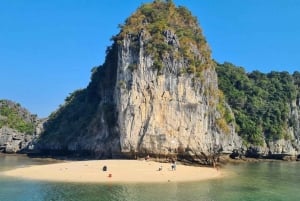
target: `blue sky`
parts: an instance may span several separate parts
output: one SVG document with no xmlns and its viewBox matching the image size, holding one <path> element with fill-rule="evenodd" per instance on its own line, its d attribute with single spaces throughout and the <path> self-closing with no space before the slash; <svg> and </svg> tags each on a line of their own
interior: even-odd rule
<svg viewBox="0 0 300 201">
<path fill-rule="evenodd" d="M 45 117 L 57 109 L 59 105 L 64 103 L 64 99 L 74 90 L 86 87 L 90 79 L 90 70 L 95 66 L 102 64 L 105 57 L 105 48 L 111 44 L 110 38 L 119 32 L 117 27 L 143 3 L 152 1 L 142 0 L 47 0 L 42 1 L 36 0 L 0 0 L 0 99 L 9 99 L 17 102 L 39 117 Z M 248 72 L 258 70 L 263 72 L 278 71 L 287 71 L 291 73 L 299 69 L 300 63 L 300 1 L 296 0 L 184 0 L 174 0 L 176 5 L 183 5 L 192 11 L 193 15 L 197 17 L 201 27 L 212 51 L 213 58 L 219 62 L 229 61 L 236 65 L 244 67 Z"/>
</svg>

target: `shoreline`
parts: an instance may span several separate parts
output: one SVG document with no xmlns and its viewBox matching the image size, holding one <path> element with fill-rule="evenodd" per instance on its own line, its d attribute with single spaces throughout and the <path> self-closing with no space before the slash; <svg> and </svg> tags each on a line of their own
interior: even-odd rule
<svg viewBox="0 0 300 201">
<path fill-rule="evenodd" d="M 145 160 L 88 160 L 86 161 L 67 161 L 58 163 L 43 165 L 35 165 L 18 168 L 2 172 L 0 174 L 5 176 L 31 180 L 36 180 L 58 182 L 94 183 L 150 183 L 185 182 L 200 181 L 219 178 L 223 176 L 221 171 L 217 169 L 209 167 L 203 167 L 191 166 L 180 164 L 176 164 L 176 170 L 172 170 L 171 163 L 163 163 Z M 105 165 L 107 170 L 103 171 Z"/>
</svg>

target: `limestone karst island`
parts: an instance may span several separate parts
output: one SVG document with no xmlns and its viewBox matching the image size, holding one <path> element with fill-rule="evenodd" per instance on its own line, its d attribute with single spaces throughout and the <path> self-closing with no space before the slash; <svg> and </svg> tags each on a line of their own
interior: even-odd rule
<svg viewBox="0 0 300 201">
<path fill-rule="evenodd" d="M 100 166 L 107 164 L 111 168 L 118 168 L 118 164 L 106 159 L 144 159 L 149 157 L 152 171 L 159 168 L 155 161 L 165 164 L 174 160 L 179 164 L 196 164 L 212 166 L 227 160 L 243 160 L 247 158 L 255 158 L 289 160 L 298 160 L 300 150 L 300 73 L 275 72 L 263 73 L 256 71 L 248 73 L 242 68 L 230 63 L 221 64 L 211 58 L 211 52 L 197 20 L 187 8 L 175 5 L 172 1 L 155 1 L 140 6 L 120 27 L 120 32 L 113 37 L 113 44 L 107 49 L 105 63 L 92 69 L 91 81 L 86 88 L 75 91 L 65 99 L 65 103 L 46 119 L 40 119 L 25 109 L 21 105 L 9 100 L 0 100 L 0 153 L 21 153 L 36 157 L 65 157 L 105 161 L 95 165 L 98 172 Z M 199 179 L 193 176 L 179 179 L 181 170 L 187 176 L 189 171 L 201 175 L 194 166 L 188 166 L 184 168 L 195 168 L 191 171 L 178 168 L 176 178 L 170 174 L 166 179 L 177 181 Z M 51 168 L 56 171 L 49 177 L 58 177 L 62 168 L 58 165 Z M 217 170 L 208 173 L 215 177 L 219 174 Z M 139 165 L 132 165 L 127 161 L 127 166 L 133 169 Z M 113 174 L 112 179 L 124 182 Z M 32 174 L 39 172 L 33 165 Z M 19 176 L 30 174 L 22 171 Z M 148 174 L 155 182 L 155 176 Z M 122 178 L 126 178 L 126 172 L 124 172 Z M 98 180 L 107 179 L 99 176 Z M 80 163 L 78 169 L 85 165 Z M 136 177 L 132 181 L 139 181 Z M 74 162 L 72 167 L 77 167 Z M 78 177 L 76 181 L 82 181 Z M 72 181 L 71 177 L 66 179 Z"/>
</svg>

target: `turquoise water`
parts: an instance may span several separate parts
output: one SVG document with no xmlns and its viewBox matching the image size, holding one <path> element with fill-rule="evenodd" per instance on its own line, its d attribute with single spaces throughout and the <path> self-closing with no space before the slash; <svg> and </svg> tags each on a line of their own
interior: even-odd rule
<svg viewBox="0 0 300 201">
<path fill-rule="evenodd" d="M 36 181 L 28 181 L 0 176 L 0 201 L 198 201 L 292 201 L 296 201 L 300 200 L 300 178 L 299 174 L 300 162 L 281 162 L 278 161 L 274 162 L 246 163 L 244 164 L 228 165 L 222 169 L 228 174 L 225 178 L 207 181 L 184 183 L 144 184 L 121 184 L 117 185 L 105 184 L 87 184 L 65 183 L 56 183 Z M 39 159 L 31 159 L 23 156 L 7 155 L 0 155 L 0 172 L 11 168 L 35 164 L 43 164 L 48 163 L 51 161 Z"/>
</svg>

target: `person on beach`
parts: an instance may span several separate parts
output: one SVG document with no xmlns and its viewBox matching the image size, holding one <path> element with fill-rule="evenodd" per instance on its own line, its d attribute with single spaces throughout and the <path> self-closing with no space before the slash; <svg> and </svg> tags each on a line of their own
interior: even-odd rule
<svg viewBox="0 0 300 201">
<path fill-rule="evenodd" d="M 172 171 L 176 170 L 176 161 L 174 160 L 171 166 L 172 170 Z"/>
</svg>

